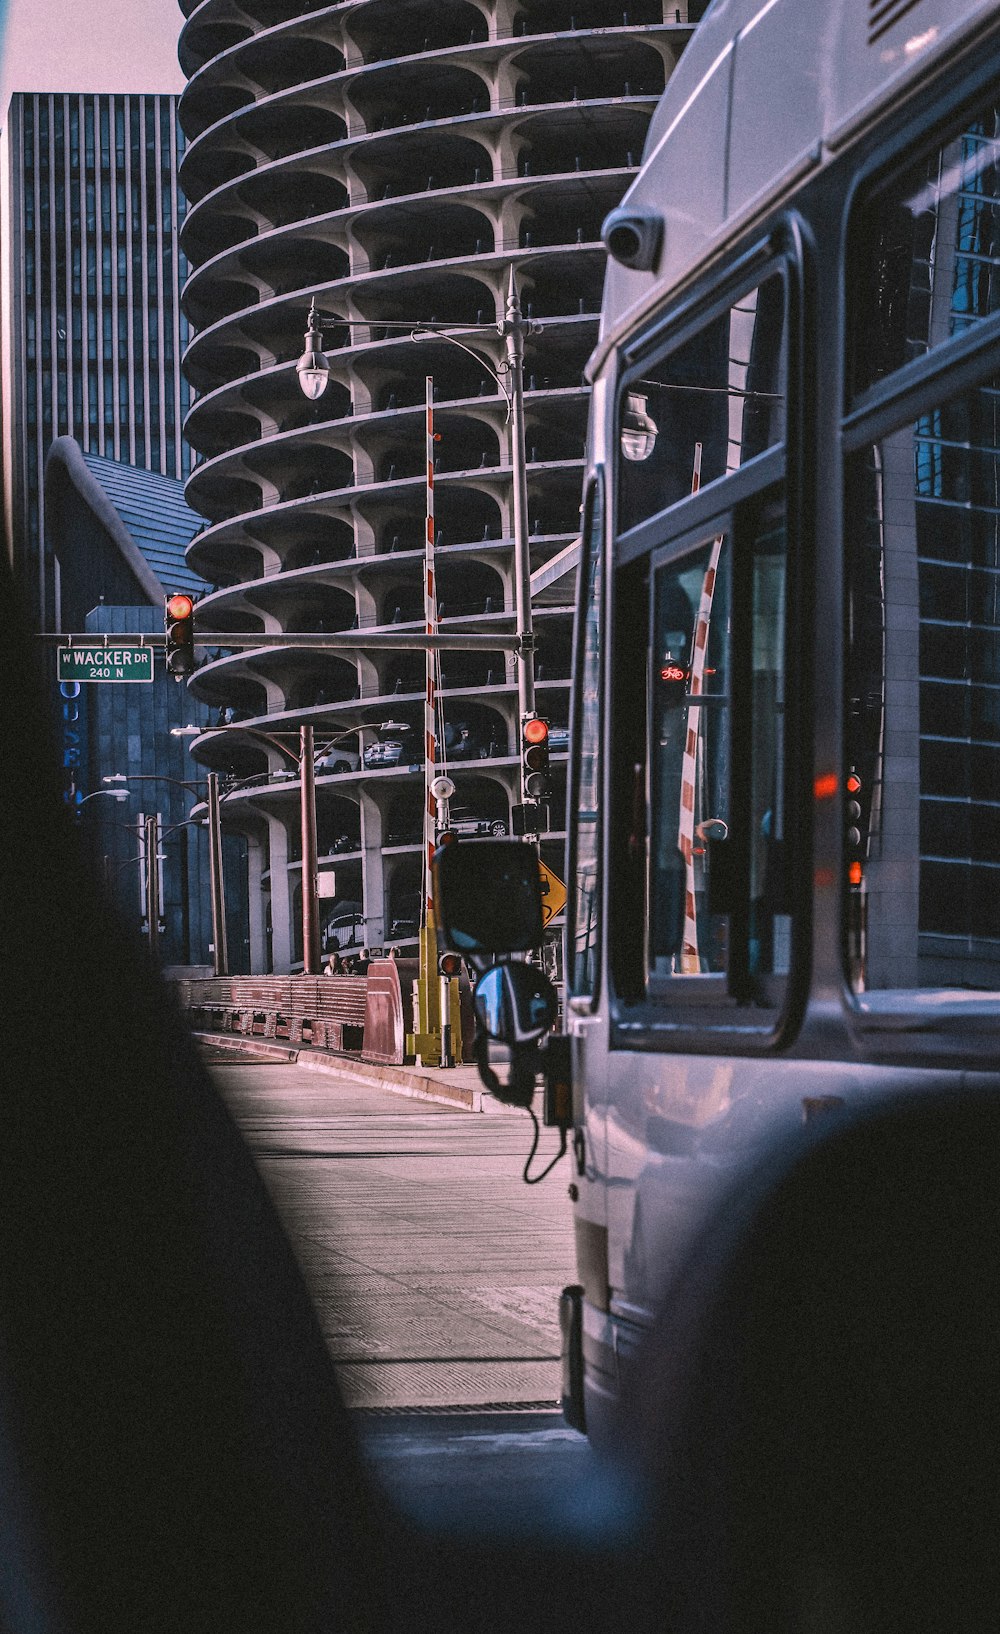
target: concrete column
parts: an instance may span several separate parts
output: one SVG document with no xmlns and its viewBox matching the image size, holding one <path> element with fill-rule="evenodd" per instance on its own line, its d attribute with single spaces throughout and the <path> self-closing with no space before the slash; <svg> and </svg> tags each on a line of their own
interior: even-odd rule
<svg viewBox="0 0 1000 1634">
<path fill-rule="evenodd" d="M 299 876 L 289 876 L 287 831 L 283 822 L 272 818 L 269 822 L 270 879 L 271 883 L 272 937 L 273 970 L 279 974 L 289 972 L 292 960 L 292 889 Z"/>
<path fill-rule="evenodd" d="M 364 922 L 364 940 L 367 947 L 384 945 L 386 930 L 385 920 L 386 906 L 383 854 L 384 834 L 383 814 L 380 807 L 370 795 L 362 791 L 360 797 Z"/>
<path fill-rule="evenodd" d="M 251 973 L 265 973 L 268 966 L 263 876 L 265 868 L 266 850 L 261 837 L 255 834 L 247 834 L 248 898 L 249 914 L 250 967 Z"/>
</svg>

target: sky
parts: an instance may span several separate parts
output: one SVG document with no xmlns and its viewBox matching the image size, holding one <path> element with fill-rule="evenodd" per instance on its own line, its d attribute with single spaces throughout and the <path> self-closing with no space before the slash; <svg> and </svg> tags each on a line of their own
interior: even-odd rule
<svg viewBox="0 0 1000 1634">
<path fill-rule="evenodd" d="M 5 115 L 10 95 L 16 91 L 179 92 L 185 83 L 177 61 L 177 39 L 183 19 L 177 0 L 5 0 L 0 0 L 0 14 L 6 12 L 0 59 L 0 112 Z"/>
</svg>

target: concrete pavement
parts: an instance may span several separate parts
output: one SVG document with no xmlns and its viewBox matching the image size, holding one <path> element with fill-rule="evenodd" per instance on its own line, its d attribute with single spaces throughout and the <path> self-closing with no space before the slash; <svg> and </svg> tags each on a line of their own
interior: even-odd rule
<svg viewBox="0 0 1000 1634">
<path fill-rule="evenodd" d="M 350 1406 L 375 1409 L 552 1409 L 560 1391 L 557 1303 L 560 1288 L 575 1278 L 568 1158 L 540 1186 L 526 1186 L 521 1177 L 533 1133 L 528 1115 L 497 1108 L 503 1116 L 469 1116 L 472 1106 L 421 1098 L 440 1089 L 404 1083 L 391 1095 L 383 1078 L 369 1083 L 343 1057 L 332 1072 L 286 1060 L 242 1061 L 223 1054 L 213 1038 L 206 1052 L 213 1072 L 250 1145 L 299 1255 Z M 537 1167 L 555 1153 L 556 1133 L 544 1131 Z"/>
</svg>

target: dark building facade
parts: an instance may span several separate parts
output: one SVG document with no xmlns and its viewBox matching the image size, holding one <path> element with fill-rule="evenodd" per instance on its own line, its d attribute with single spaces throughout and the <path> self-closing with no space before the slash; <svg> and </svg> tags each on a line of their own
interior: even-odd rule
<svg viewBox="0 0 1000 1634">
<path fill-rule="evenodd" d="M 183 301 L 194 332 L 184 366 L 197 395 L 185 428 L 197 456 L 186 493 L 207 524 L 188 551 L 191 564 L 217 587 L 204 606 L 214 628 L 259 632 L 259 650 L 226 654 L 198 670 L 194 692 L 259 731 L 313 723 L 319 741 L 338 738 L 354 748 L 324 761 L 317 783 L 321 873 L 335 872 L 336 890 L 323 898 L 327 945 L 350 906 L 360 905 L 361 940 L 380 945 L 410 941 L 421 876 L 422 773 L 406 753 L 377 765 L 363 754 L 387 720 L 404 743 L 420 736 L 425 668 L 420 653 L 360 652 L 346 656 L 267 646 L 267 633 L 421 628 L 425 513 L 425 377 L 434 377 L 437 592 L 442 629 L 509 632 L 514 624 L 512 430 L 503 392 L 504 342 L 499 332 L 512 267 L 532 330 L 525 347 L 525 405 L 531 569 L 540 582 L 577 537 L 589 392 L 582 371 L 596 340 L 605 258 L 599 227 L 635 173 L 654 106 L 703 6 L 604 0 L 364 0 L 311 9 L 300 0 L 204 0 L 187 10 L 179 54 L 189 81 L 179 109 L 187 144 L 180 177 L 189 201 L 182 242 L 191 267 Z M 519 779 L 517 683 L 513 662 L 502 651 L 445 656 L 440 684 L 456 804 L 472 819 L 509 823 Z M 254 795 L 253 820 L 266 852 L 262 874 L 276 970 L 301 958 L 297 803 L 287 778 Z M 559 728 L 568 723 L 572 577 L 563 576 L 536 606 L 537 706 Z M 312 301 L 322 321 L 331 379 L 321 400 L 305 400 L 295 370 Z M 555 820 L 542 856 L 561 871 L 566 736 L 556 756 Z M 238 752 L 245 773 L 283 769 L 248 736 Z M 419 326 L 452 324 L 466 350 Z M 224 750 L 209 738 L 194 749 L 210 765 Z"/>
<path fill-rule="evenodd" d="M 7 544 L 33 616 L 44 628 L 66 628 L 58 567 L 46 537 L 42 475 L 49 446 L 58 436 L 73 436 L 83 450 L 179 479 L 185 477 L 190 461 L 180 432 L 190 393 L 179 366 L 188 331 L 177 298 L 185 270 L 177 236 L 184 205 L 176 181 L 181 146 L 174 96 L 23 93 L 12 97 L 3 139 L 4 504 Z"/>
<path fill-rule="evenodd" d="M 191 763 L 180 727 L 209 724 L 210 714 L 166 673 L 160 653 L 155 654 L 152 683 L 62 683 L 56 686 L 65 793 L 125 918 L 137 925 L 145 914 L 142 818 L 157 816 L 161 914 L 160 957 L 166 966 L 212 965 L 208 848 L 198 768 Z M 66 609 L 73 631 L 92 633 L 95 646 L 121 635 L 163 636 L 163 596 L 178 589 L 197 594 L 206 587 L 185 564 L 184 551 L 198 521 L 185 506 L 181 482 L 81 451 L 71 438 L 54 442 L 44 470 L 49 539 L 60 568 Z M 228 941 L 233 969 L 249 969 L 245 841 L 236 833 L 225 838 L 225 864 Z M 110 791 L 128 792 L 120 804 Z M 109 777 L 129 780 L 108 785 Z"/>
</svg>

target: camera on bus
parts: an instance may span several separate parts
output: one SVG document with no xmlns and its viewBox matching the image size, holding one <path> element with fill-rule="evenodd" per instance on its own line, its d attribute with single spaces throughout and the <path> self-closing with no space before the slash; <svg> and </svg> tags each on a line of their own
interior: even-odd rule
<svg viewBox="0 0 1000 1634">
<path fill-rule="evenodd" d="M 663 235 L 663 218 L 658 213 L 626 207 L 619 207 L 610 212 L 603 223 L 601 236 L 609 255 L 616 261 L 632 270 L 643 271 L 654 270 L 658 259 Z"/>
</svg>

